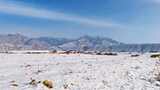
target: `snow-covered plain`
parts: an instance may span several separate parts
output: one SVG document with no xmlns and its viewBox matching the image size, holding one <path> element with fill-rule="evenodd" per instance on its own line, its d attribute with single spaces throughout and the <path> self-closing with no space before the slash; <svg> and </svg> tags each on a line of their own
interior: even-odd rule
<svg viewBox="0 0 160 90">
<path fill-rule="evenodd" d="M 160 86 L 159 82 L 154 79 L 154 74 L 156 71 L 155 65 L 156 63 L 156 59 L 151 59 L 149 54 L 140 55 L 139 57 L 132 57 L 128 54 L 120 54 L 117 56 L 92 55 L 83 55 L 85 54 L 77 55 L 79 54 L 71 55 L 46 54 L 0 54 L 0 90 L 160 90 Z M 53 83 L 53 88 L 49 89 L 42 84 L 43 80 L 51 80 Z M 33 85 L 29 83 L 33 80 L 36 82 L 42 81 L 41 82 L 41 83 L 37 83 Z"/>
</svg>

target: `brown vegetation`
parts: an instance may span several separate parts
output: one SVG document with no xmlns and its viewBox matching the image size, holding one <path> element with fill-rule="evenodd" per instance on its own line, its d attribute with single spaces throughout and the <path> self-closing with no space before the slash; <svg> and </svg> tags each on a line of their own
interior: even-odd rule
<svg viewBox="0 0 160 90">
<path fill-rule="evenodd" d="M 160 58 L 160 54 L 154 54 L 149 57 L 153 58 Z"/>
</svg>

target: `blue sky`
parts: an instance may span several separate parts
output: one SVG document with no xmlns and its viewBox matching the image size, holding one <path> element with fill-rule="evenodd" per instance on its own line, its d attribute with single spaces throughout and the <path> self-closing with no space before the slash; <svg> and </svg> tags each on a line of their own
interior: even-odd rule
<svg viewBox="0 0 160 90">
<path fill-rule="evenodd" d="M 25 35 L 34 37 L 43 36 L 61 37 L 74 38 L 85 35 L 98 36 L 109 37 L 116 40 L 127 43 L 160 43 L 160 39 L 158 38 L 160 33 L 160 0 L 0 0 L 0 34 L 15 33 L 21 33 Z"/>
</svg>

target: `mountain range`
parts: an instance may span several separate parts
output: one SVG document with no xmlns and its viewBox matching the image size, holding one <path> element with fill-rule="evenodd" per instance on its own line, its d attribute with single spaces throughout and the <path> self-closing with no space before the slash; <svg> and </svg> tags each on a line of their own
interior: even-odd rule
<svg viewBox="0 0 160 90">
<path fill-rule="evenodd" d="M 44 37 L 32 38 L 19 34 L 8 34 L 6 35 L 0 35 L 0 51 L 15 50 L 69 50 L 86 51 L 106 51 L 123 52 L 156 52 L 160 51 L 160 44 L 151 44 L 153 43 L 147 44 L 126 44 L 109 38 L 103 37 L 99 37 L 83 36 L 76 39 L 57 38 L 49 37 Z"/>
</svg>

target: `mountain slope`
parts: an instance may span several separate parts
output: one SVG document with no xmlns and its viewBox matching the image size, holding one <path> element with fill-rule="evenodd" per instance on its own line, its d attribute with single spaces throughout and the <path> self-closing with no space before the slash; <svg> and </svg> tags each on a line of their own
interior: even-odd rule
<svg viewBox="0 0 160 90">
<path fill-rule="evenodd" d="M 45 42 L 52 46 L 56 46 L 61 45 L 68 42 L 72 41 L 73 40 L 63 38 L 59 38 L 45 37 L 40 37 L 35 39 L 37 39 L 37 40 Z"/>
<path fill-rule="evenodd" d="M 20 34 L 10 34 L 6 35 L 0 35 L 0 52 L 6 51 L 9 50 L 25 50 L 23 49 L 32 50 L 69 50 L 86 51 L 106 51 L 123 52 L 153 52 L 160 51 L 160 44 L 129 44 L 121 43 L 117 41 L 113 40 L 109 38 L 100 37 L 96 37 L 84 36 L 77 39 L 72 40 L 74 39 L 57 38 L 47 37 L 31 38 L 24 36 Z"/>
<path fill-rule="evenodd" d="M 81 51 L 90 50 L 103 50 L 110 46 L 115 45 L 117 45 L 122 44 L 114 40 L 108 38 L 94 37 L 86 36 L 82 36 L 84 37 L 81 37 L 75 40 L 64 44 L 59 46 L 60 47 L 65 50 L 77 50 Z"/>
<path fill-rule="evenodd" d="M 117 45 L 108 47 L 111 49 L 111 51 L 122 52 L 155 52 L 160 51 L 160 44 L 125 44 L 121 45 Z"/>
</svg>

